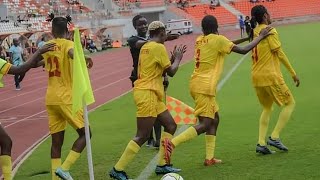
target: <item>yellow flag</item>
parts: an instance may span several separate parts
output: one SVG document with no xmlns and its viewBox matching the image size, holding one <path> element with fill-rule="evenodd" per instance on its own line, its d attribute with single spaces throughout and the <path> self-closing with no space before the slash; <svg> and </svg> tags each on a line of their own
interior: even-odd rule
<svg viewBox="0 0 320 180">
<path fill-rule="evenodd" d="M 88 105 L 93 103 L 95 102 L 92 89 L 88 72 L 84 55 L 81 43 L 79 30 L 77 27 L 74 32 L 74 47 L 73 68 L 73 79 L 72 96 L 72 100 L 73 106 L 72 108 L 73 114 L 74 117 L 78 111 L 82 109 L 84 105 Z"/>
</svg>

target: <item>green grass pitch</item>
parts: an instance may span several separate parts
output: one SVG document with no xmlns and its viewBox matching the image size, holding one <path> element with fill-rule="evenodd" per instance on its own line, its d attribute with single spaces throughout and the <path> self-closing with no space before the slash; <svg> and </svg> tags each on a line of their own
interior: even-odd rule
<svg viewBox="0 0 320 180">
<path fill-rule="evenodd" d="M 287 179 L 293 180 L 308 179 L 320 179 L 319 133 L 320 117 L 319 105 L 320 99 L 319 93 L 320 89 L 319 79 L 320 75 L 320 50 L 318 42 L 320 38 L 320 23 L 284 26 L 277 28 L 285 51 L 301 80 L 301 87 L 295 88 L 287 70 L 283 69 L 285 79 L 295 98 L 297 105 L 292 117 L 287 126 L 284 130 L 281 137 L 283 141 L 289 148 L 289 153 L 278 152 L 274 155 L 262 156 L 256 155 L 255 148 L 258 137 L 258 121 L 261 109 L 252 87 L 250 74 L 251 62 L 249 55 L 226 83 L 218 94 L 218 99 L 221 117 L 216 146 L 216 157 L 224 160 L 223 164 L 211 167 L 203 167 L 205 152 L 204 135 L 177 147 L 173 156 L 173 162 L 176 167 L 182 168 L 181 176 L 188 180 L 197 180 L 220 179 L 228 180 Z M 93 132 L 92 147 L 96 180 L 109 179 L 105 176 L 119 158 L 127 144 L 136 132 L 135 107 L 131 93 L 122 97 L 99 108 L 90 114 L 91 124 Z M 42 171 L 50 171 L 50 139 L 48 139 L 25 161 L 15 176 L 15 180 L 51 180 L 51 174 L 36 174 Z M 194 106 L 188 90 L 188 82 L 193 69 L 193 63 L 188 63 L 181 68 L 176 76 L 171 81 L 168 94 L 183 101 L 187 104 Z M 143 147 L 133 162 L 128 165 L 127 172 L 130 177 L 136 178 L 158 151 Z M 86 152 L 84 152 L 80 159 L 72 168 L 71 172 L 75 180 L 87 180 L 88 174 Z M 67 129 L 63 151 L 64 159 L 67 154 L 76 136 L 74 131 Z M 233 54 L 226 59 L 223 77 L 242 56 Z M 269 135 L 276 122 L 279 112 L 279 108 L 275 106 L 269 129 Z M 155 180 L 161 178 L 153 175 L 149 179 Z"/>
</svg>

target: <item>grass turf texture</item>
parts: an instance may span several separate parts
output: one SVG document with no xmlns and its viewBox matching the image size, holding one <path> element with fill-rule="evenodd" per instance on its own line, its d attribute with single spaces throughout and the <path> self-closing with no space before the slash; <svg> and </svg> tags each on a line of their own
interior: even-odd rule
<svg viewBox="0 0 320 180">
<path fill-rule="evenodd" d="M 205 155 L 204 135 L 177 147 L 173 156 L 173 162 L 176 167 L 182 168 L 181 176 L 188 180 L 223 179 L 315 179 L 320 179 L 318 150 L 320 146 L 318 142 L 319 136 L 319 105 L 320 97 L 317 93 L 320 89 L 320 85 L 316 79 L 319 75 L 319 61 L 320 51 L 317 41 L 320 37 L 320 23 L 310 24 L 292 25 L 277 28 L 285 51 L 301 80 L 301 87 L 295 88 L 287 70 L 283 70 L 286 81 L 296 100 L 297 105 L 292 117 L 287 126 L 284 130 L 281 137 L 283 141 L 289 148 L 289 153 L 278 152 L 274 155 L 260 156 L 255 154 L 255 147 L 258 137 L 258 121 L 261 109 L 251 84 L 250 73 L 251 62 L 250 57 L 237 69 L 218 94 L 218 100 L 220 107 L 220 114 L 221 120 L 217 140 L 216 157 L 221 159 L 225 162 L 219 166 L 206 167 L 202 165 Z M 99 108 L 90 114 L 91 124 L 93 132 L 92 147 L 96 180 L 107 179 L 106 174 L 118 160 L 127 144 L 136 132 L 135 109 L 132 94 L 130 93 Z M 51 179 L 50 174 L 33 175 L 43 171 L 50 171 L 50 146 L 51 140 L 49 139 L 42 144 L 23 164 L 14 179 L 21 180 L 31 179 L 36 180 Z M 193 69 L 193 63 L 188 63 L 182 67 L 176 76 L 171 81 L 168 94 L 179 99 L 192 106 L 193 102 L 188 92 L 188 81 Z M 127 168 L 127 172 L 131 178 L 137 177 L 157 152 L 144 146 L 134 160 Z M 82 156 L 72 168 L 71 172 L 75 180 L 88 180 L 88 174 L 86 152 L 83 152 Z M 63 161 L 67 154 L 77 134 L 69 128 L 66 133 L 66 138 L 63 150 Z M 242 56 L 231 54 L 225 62 L 225 69 L 222 78 Z M 268 133 L 270 135 L 279 114 L 279 108 L 275 106 Z M 150 179 L 160 179 L 160 176 L 151 175 Z"/>
</svg>

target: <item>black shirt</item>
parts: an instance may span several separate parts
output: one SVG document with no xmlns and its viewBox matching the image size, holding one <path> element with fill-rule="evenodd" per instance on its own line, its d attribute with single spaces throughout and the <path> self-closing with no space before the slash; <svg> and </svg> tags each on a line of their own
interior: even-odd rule
<svg viewBox="0 0 320 180">
<path fill-rule="evenodd" d="M 136 36 L 131 36 L 127 41 L 130 47 L 130 51 L 132 56 L 133 64 L 133 69 L 131 74 L 130 79 L 132 82 L 133 83 L 138 78 L 137 75 L 138 68 L 139 56 L 141 48 L 136 48 L 135 46 L 137 41 L 142 40 L 148 41 L 147 40 L 147 39 L 142 37 Z"/>
</svg>

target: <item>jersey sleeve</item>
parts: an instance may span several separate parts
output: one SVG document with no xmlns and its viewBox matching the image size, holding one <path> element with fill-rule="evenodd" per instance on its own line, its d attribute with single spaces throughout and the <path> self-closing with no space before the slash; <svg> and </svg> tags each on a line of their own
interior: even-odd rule
<svg viewBox="0 0 320 180">
<path fill-rule="evenodd" d="M 155 57 L 156 61 L 161 67 L 165 69 L 171 66 L 171 62 L 170 61 L 166 50 L 164 45 L 160 44 L 162 45 L 158 45 L 158 48 L 157 46 L 155 53 L 156 51 Z"/>
<path fill-rule="evenodd" d="M 232 48 L 234 47 L 234 43 L 230 41 L 230 40 L 223 36 L 221 36 L 219 40 L 219 51 L 220 53 L 227 54 L 231 53 Z"/>
<path fill-rule="evenodd" d="M 281 47 L 281 43 L 279 39 L 279 35 L 275 29 L 274 29 L 272 30 L 271 31 L 271 35 L 270 35 L 267 37 L 270 49 L 272 50 L 270 51 L 274 51 L 280 48 Z"/>
<path fill-rule="evenodd" d="M 0 74 L 5 75 L 7 74 L 10 69 L 12 65 L 6 61 L 2 59 L 0 59 Z"/>
</svg>

